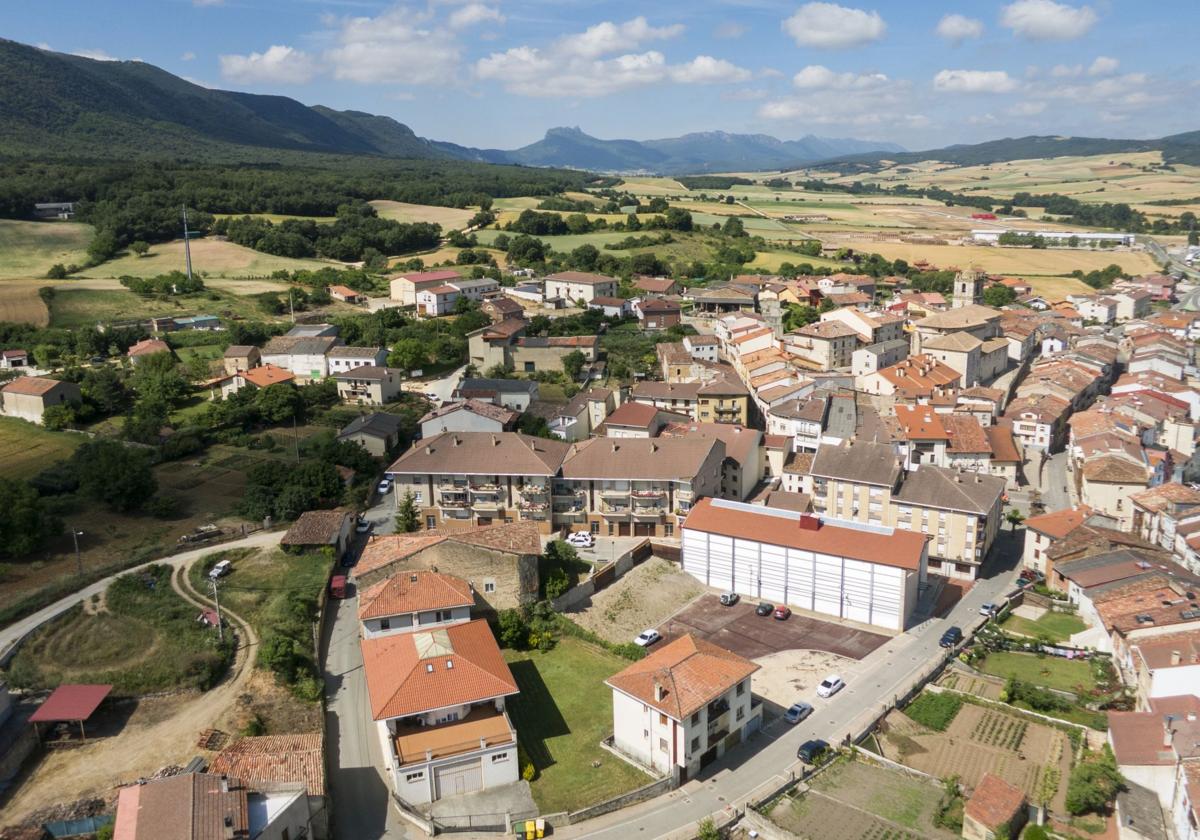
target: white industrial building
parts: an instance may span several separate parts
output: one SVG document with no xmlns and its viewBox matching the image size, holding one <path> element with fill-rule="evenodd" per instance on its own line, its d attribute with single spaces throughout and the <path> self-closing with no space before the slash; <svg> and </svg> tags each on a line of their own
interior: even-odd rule
<svg viewBox="0 0 1200 840">
<path fill-rule="evenodd" d="M 716 499 L 703 499 L 693 507 L 682 527 L 682 569 L 710 587 L 898 631 L 905 629 L 917 602 L 919 585 L 925 581 L 928 558 L 927 536 L 916 532 L 834 519 Z"/>
<path fill-rule="evenodd" d="M 1042 237 L 1047 243 L 1062 247 L 1070 247 L 1089 246 L 1093 243 L 1109 242 L 1117 245 L 1130 246 L 1135 245 L 1135 235 L 1131 233 L 1106 233 L 1090 231 L 1067 231 L 1043 229 L 1039 230 L 1007 229 L 996 228 L 971 230 L 971 237 L 974 244 L 998 245 L 1003 234 L 1009 233 L 1033 237 Z M 1077 242 L 1078 246 L 1069 246 L 1072 239 Z"/>
</svg>

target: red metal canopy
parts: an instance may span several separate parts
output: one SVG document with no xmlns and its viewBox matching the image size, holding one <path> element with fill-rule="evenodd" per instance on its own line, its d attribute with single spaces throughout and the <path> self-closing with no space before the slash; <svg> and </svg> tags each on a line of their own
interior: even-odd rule
<svg viewBox="0 0 1200 840">
<path fill-rule="evenodd" d="M 113 685 L 92 685 L 64 684 L 55 689 L 47 699 L 30 718 L 30 722 L 41 722 L 84 721 L 88 719 L 112 690 Z"/>
</svg>

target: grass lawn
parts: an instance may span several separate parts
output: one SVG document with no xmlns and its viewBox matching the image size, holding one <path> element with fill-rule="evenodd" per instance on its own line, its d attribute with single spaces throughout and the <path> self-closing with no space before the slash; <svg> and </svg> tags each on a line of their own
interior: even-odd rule
<svg viewBox="0 0 1200 840">
<path fill-rule="evenodd" d="M 1003 629 L 1035 638 L 1045 633 L 1054 642 L 1066 641 L 1070 636 L 1086 629 L 1085 623 L 1075 615 L 1068 613 L 1048 612 L 1035 621 L 1011 613 L 1002 624 Z"/>
<path fill-rule="evenodd" d="M 1051 656 L 1039 657 L 1034 654 L 1007 652 L 996 652 L 988 655 L 979 668 L 982 672 L 1004 678 L 1013 677 L 1020 680 L 1048 688 L 1073 691 L 1078 685 L 1090 690 L 1096 686 L 1090 663 L 1084 660 L 1072 660 Z"/>
<path fill-rule="evenodd" d="M 311 259 L 297 259 L 267 254 L 229 242 L 210 237 L 191 240 L 191 251 L 193 270 L 205 277 L 264 277 L 279 269 L 291 270 L 310 269 L 341 265 L 340 263 Z M 169 242 L 153 244 L 146 257 L 139 257 L 127 252 L 101 265 L 82 270 L 78 276 L 94 278 L 109 278 L 130 275 L 138 277 L 151 277 L 174 270 L 184 270 L 185 262 L 183 239 Z"/>
<path fill-rule="evenodd" d="M 63 683 L 112 683 L 117 694 L 132 695 L 181 688 L 210 688 L 232 660 L 232 648 L 219 648 L 216 633 L 196 622 L 197 609 L 180 598 L 170 586 L 171 567 L 156 566 L 144 572 L 123 576 L 109 586 L 101 610 L 78 607 L 40 629 L 20 650 L 11 664 L 7 676 L 14 686 L 48 688 Z"/>
<path fill-rule="evenodd" d="M 45 222 L 10 220 L 0 220 L 0 278 L 25 278 L 44 277 L 47 270 L 55 263 L 70 264 L 82 264 L 87 258 L 86 249 L 93 232 L 90 225 L 71 222 Z"/>
<path fill-rule="evenodd" d="M 77 433 L 48 431 L 39 426 L 14 418 L 2 417 L 0 421 L 0 462 L 3 466 L 4 475 L 22 479 L 29 478 L 56 461 L 69 457 L 77 447 L 87 440 L 86 436 Z"/>
<path fill-rule="evenodd" d="M 540 774 L 530 785 L 535 800 L 542 812 L 572 811 L 596 803 L 652 782 L 651 777 L 601 748 L 598 743 L 612 732 L 612 693 L 602 682 L 629 662 L 576 638 L 560 638 L 555 648 L 548 652 L 503 651 L 521 692 L 507 706 L 524 751 Z"/>
<path fill-rule="evenodd" d="M 279 549 L 261 551 L 245 550 L 218 551 L 193 564 L 189 573 L 192 584 L 201 592 L 209 592 L 207 573 L 221 559 L 232 560 L 232 572 L 222 579 L 220 589 L 221 602 L 247 621 L 261 634 L 285 611 L 290 600 L 297 599 L 314 605 L 328 578 L 333 561 L 320 555 L 291 555 Z"/>
</svg>

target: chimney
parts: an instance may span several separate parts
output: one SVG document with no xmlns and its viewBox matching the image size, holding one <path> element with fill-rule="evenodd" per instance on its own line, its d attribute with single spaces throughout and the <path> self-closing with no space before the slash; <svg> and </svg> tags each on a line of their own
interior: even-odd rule
<svg viewBox="0 0 1200 840">
<path fill-rule="evenodd" d="M 223 835 L 226 840 L 231 840 L 235 837 L 234 826 L 234 821 L 232 815 L 227 814 L 223 820 Z"/>
<path fill-rule="evenodd" d="M 1162 747 L 1169 750 L 1173 745 L 1173 734 L 1172 725 L 1174 718 L 1172 715 L 1165 715 L 1164 720 Z"/>
<path fill-rule="evenodd" d="M 1181 661 L 1181 652 L 1178 650 L 1172 650 L 1170 658 L 1170 662 L 1171 666 L 1176 666 L 1180 665 Z"/>
<path fill-rule="evenodd" d="M 461 441 L 457 436 L 453 436 L 452 441 L 453 445 L 456 447 L 460 445 Z"/>
<path fill-rule="evenodd" d="M 229 781 L 227 776 L 222 775 L 220 779 L 220 790 L 223 794 L 229 792 Z"/>
<path fill-rule="evenodd" d="M 654 682 L 654 697 L 656 702 L 662 702 L 666 695 L 666 689 L 659 680 L 655 679 Z"/>
<path fill-rule="evenodd" d="M 809 531 L 818 531 L 821 526 L 821 521 L 818 516 L 806 514 L 802 514 L 799 520 L 799 529 Z"/>
</svg>

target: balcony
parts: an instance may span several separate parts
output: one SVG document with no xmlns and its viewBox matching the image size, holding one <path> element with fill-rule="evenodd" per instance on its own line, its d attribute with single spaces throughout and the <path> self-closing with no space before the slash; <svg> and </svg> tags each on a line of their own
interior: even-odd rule
<svg viewBox="0 0 1200 840">
<path fill-rule="evenodd" d="M 665 495 L 666 491 L 665 488 L 639 488 L 632 491 L 632 496 L 636 498 L 659 498 Z"/>
<path fill-rule="evenodd" d="M 553 490 L 552 494 L 555 499 L 582 499 L 585 495 L 583 490 L 571 488 L 566 486 L 556 485 Z"/>
<path fill-rule="evenodd" d="M 694 498 L 694 492 L 690 489 L 681 489 L 676 490 L 675 495 L 676 499 L 681 502 L 691 502 Z"/>
<path fill-rule="evenodd" d="M 502 507 L 502 503 L 498 497 L 493 496 L 491 497 L 480 497 L 473 500 L 471 506 L 475 511 L 493 510 L 497 510 Z"/>
<path fill-rule="evenodd" d="M 522 512 L 545 512 L 549 506 L 546 502 L 537 502 L 527 500 L 519 502 L 518 507 Z"/>
<path fill-rule="evenodd" d="M 548 493 L 548 488 L 546 485 L 524 484 L 519 489 L 520 493 L 526 497 L 545 497 Z"/>
<path fill-rule="evenodd" d="M 629 515 L 630 509 L 628 505 L 614 506 L 616 505 L 601 504 L 600 509 L 601 515 L 605 517 L 624 517 Z"/>
<path fill-rule="evenodd" d="M 443 495 L 439 502 L 439 507 L 446 508 L 460 509 L 468 507 L 468 502 L 466 498 L 448 497 Z"/>
<path fill-rule="evenodd" d="M 629 488 L 623 488 L 607 487 L 599 489 L 600 496 L 613 497 L 627 497 L 631 494 Z"/>
<path fill-rule="evenodd" d="M 482 482 L 484 483 L 472 483 L 469 489 L 472 494 L 479 493 L 495 493 L 499 491 L 501 487 L 495 483 Z"/>
<path fill-rule="evenodd" d="M 667 512 L 667 508 L 660 506 L 648 506 L 634 505 L 632 508 L 632 513 L 635 518 L 658 518 Z"/>
<path fill-rule="evenodd" d="M 392 740 L 393 756 L 400 767 L 410 764 L 423 763 L 437 759 L 515 743 L 516 737 L 506 714 L 495 710 L 492 706 L 476 707 L 462 720 L 431 726 L 400 725 Z"/>
</svg>

